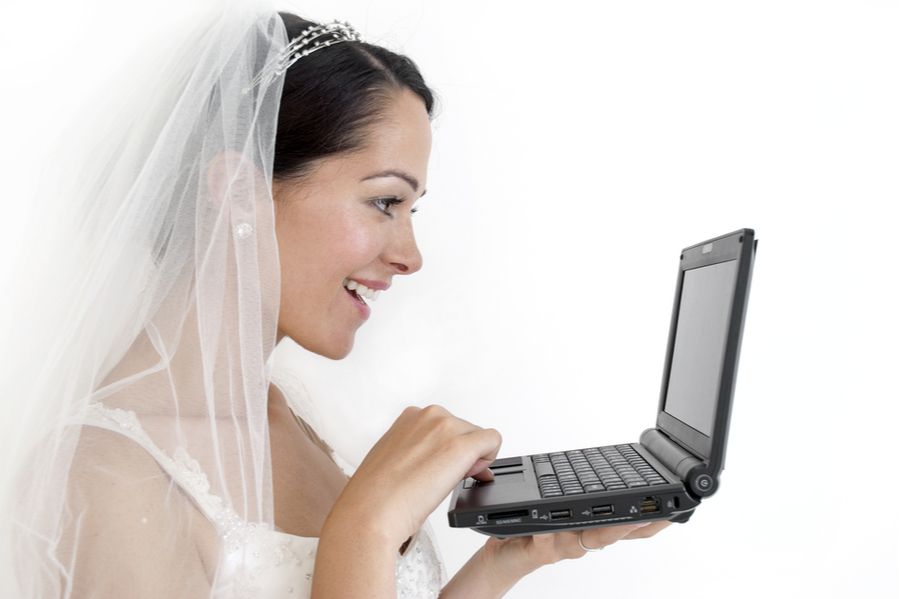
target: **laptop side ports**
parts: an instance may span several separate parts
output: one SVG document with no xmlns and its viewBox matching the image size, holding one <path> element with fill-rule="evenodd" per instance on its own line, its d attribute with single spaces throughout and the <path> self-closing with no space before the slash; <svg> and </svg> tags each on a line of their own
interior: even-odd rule
<svg viewBox="0 0 899 599">
<path fill-rule="evenodd" d="M 564 510 L 556 510 L 550 511 L 550 520 L 567 519 L 571 517 L 571 509 L 566 509 Z"/>
<path fill-rule="evenodd" d="M 614 505 L 610 504 L 605 504 L 607 505 L 592 506 L 592 515 L 597 516 L 605 516 L 614 514 Z"/>
<path fill-rule="evenodd" d="M 657 513 L 661 511 L 661 503 L 658 498 L 654 497 L 644 497 L 641 503 L 640 510 L 641 514 L 652 513 Z"/>
</svg>

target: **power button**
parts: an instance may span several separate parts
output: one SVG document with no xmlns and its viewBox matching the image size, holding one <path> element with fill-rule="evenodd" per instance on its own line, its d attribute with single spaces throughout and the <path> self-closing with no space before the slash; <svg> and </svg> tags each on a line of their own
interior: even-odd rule
<svg viewBox="0 0 899 599">
<path fill-rule="evenodd" d="M 708 474 L 700 474 L 695 480 L 695 486 L 698 492 L 704 495 L 709 493 L 713 490 L 714 482 L 713 478 Z"/>
</svg>

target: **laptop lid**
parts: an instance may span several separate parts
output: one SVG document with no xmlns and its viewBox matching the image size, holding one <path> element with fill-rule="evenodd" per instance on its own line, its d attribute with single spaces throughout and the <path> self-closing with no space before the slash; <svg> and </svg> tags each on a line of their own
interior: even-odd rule
<svg viewBox="0 0 899 599">
<path fill-rule="evenodd" d="M 664 369 L 656 427 L 704 462 L 715 476 L 723 469 L 730 414 L 742 333 L 756 244 L 753 229 L 743 229 L 684 249 L 681 255 Z"/>
</svg>

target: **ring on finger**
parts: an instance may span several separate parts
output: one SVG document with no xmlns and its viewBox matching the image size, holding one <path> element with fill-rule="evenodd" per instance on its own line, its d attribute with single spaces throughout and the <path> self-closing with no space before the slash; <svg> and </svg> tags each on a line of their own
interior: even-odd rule
<svg viewBox="0 0 899 599">
<path fill-rule="evenodd" d="M 583 530 L 579 532 L 577 537 L 580 548 L 587 552 L 601 550 L 605 547 L 601 546 L 596 548 L 590 548 L 585 546 L 582 539 L 582 535 L 584 531 Z"/>
</svg>

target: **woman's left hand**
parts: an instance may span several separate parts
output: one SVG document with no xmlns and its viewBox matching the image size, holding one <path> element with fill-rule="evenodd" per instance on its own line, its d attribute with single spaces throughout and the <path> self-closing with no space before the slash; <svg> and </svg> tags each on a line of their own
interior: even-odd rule
<svg viewBox="0 0 899 599">
<path fill-rule="evenodd" d="M 444 590 L 442 598 L 461 597 L 476 597 L 493 598 L 502 596 L 523 577 L 544 565 L 549 565 L 564 559 L 574 559 L 582 557 L 587 553 L 579 544 L 578 537 L 582 534 L 581 541 L 586 548 L 604 548 L 622 539 L 648 538 L 670 525 L 670 521 L 652 521 L 647 523 L 626 524 L 588 529 L 581 531 L 570 531 L 499 539 L 491 536 L 485 544 L 457 574 Z"/>
<path fill-rule="evenodd" d="M 495 571 L 515 573 L 521 573 L 520 577 L 542 566 L 552 564 L 564 559 L 574 559 L 582 557 L 587 553 L 578 542 L 579 535 L 584 546 L 593 549 L 605 548 L 620 540 L 629 539 L 648 538 L 670 525 L 670 521 L 653 521 L 646 523 L 626 524 L 588 529 L 581 531 L 570 531 L 500 539 L 492 537 L 485 543 L 485 557 L 494 563 Z"/>
</svg>

